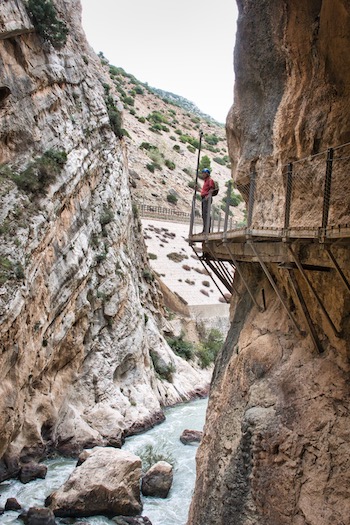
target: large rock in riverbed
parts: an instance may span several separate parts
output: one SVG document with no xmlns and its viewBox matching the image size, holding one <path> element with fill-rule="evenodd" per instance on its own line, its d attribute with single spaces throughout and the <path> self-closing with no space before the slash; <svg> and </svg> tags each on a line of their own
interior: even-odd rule
<svg viewBox="0 0 350 525">
<path fill-rule="evenodd" d="M 159 461 L 150 468 L 146 473 L 142 479 L 141 489 L 143 496 L 152 496 L 157 497 L 166 498 L 168 494 L 172 484 L 173 478 L 173 469 L 172 465 L 165 461 Z"/>
<path fill-rule="evenodd" d="M 23 521 L 25 525 L 55 525 L 55 518 L 54 514 L 51 509 L 35 507 L 31 507 L 28 511 L 20 515 L 19 518 Z"/>
<path fill-rule="evenodd" d="M 63 517 L 81 517 L 102 514 L 110 517 L 117 515 L 132 516 L 140 514 L 142 507 L 140 497 L 141 459 L 129 452 L 109 447 L 95 447 L 83 463 L 75 469 L 64 485 L 48 497 L 45 504 L 51 508 L 56 516 Z"/>
<path fill-rule="evenodd" d="M 203 432 L 201 431 L 195 430 L 185 429 L 182 433 L 180 437 L 180 441 L 184 444 L 186 445 L 194 443 L 200 443 L 203 436 Z"/>
</svg>

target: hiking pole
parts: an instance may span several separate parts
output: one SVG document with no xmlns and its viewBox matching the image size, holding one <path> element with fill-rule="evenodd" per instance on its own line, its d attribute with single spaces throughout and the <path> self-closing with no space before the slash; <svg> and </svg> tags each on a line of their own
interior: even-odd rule
<svg viewBox="0 0 350 525">
<path fill-rule="evenodd" d="M 195 187 L 195 191 L 194 198 L 196 198 L 197 188 L 199 173 L 200 156 L 201 152 L 201 146 L 203 134 L 203 132 L 204 131 L 200 130 L 199 137 L 199 141 L 198 154 L 196 172 Z"/>
<path fill-rule="evenodd" d="M 200 130 L 199 135 L 199 141 L 198 154 L 196 171 L 195 186 L 194 197 L 193 195 L 192 206 L 191 214 L 190 227 L 189 236 L 191 237 L 193 233 L 193 229 L 195 214 L 195 209 L 197 190 L 198 181 L 199 173 L 199 167 L 200 161 L 201 147 L 203 132 L 204 131 Z"/>
</svg>

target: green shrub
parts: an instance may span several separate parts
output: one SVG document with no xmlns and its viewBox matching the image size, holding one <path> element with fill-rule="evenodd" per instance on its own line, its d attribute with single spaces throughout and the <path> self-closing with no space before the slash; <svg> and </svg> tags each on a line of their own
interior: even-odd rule
<svg viewBox="0 0 350 525">
<path fill-rule="evenodd" d="M 214 156 L 213 161 L 219 164 L 220 165 L 225 165 L 226 163 L 226 162 L 223 158 L 219 157 L 215 157 Z"/>
<path fill-rule="evenodd" d="M 132 203 L 132 210 L 134 219 L 138 219 L 139 217 L 139 211 L 138 207 L 136 203 Z"/>
<path fill-rule="evenodd" d="M 243 203 L 243 198 L 240 193 L 236 193 L 236 192 L 231 184 L 231 193 L 229 199 L 229 205 L 232 206 L 237 207 L 242 201 Z M 227 195 L 225 195 L 222 200 L 225 205 L 227 201 Z M 228 180 L 225 184 L 226 188 L 228 186 L 229 182 Z"/>
<path fill-rule="evenodd" d="M 138 117 L 138 121 L 141 123 L 145 123 L 146 121 L 146 119 L 142 116 L 140 117 Z"/>
<path fill-rule="evenodd" d="M 157 147 L 150 144 L 151 143 L 146 142 L 142 142 L 140 146 L 139 147 L 140 149 L 144 149 L 148 151 L 151 151 L 153 149 L 157 149 Z"/>
<path fill-rule="evenodd" d="M 122 128 L 122 117 L 120 112 L 115 108 L 116 109 L 109 109 L 108 112 L 109 119 L 112 130 L 116 136 L 117 138 L 121 139 L 124 135 L 125 134 L 123 129 Z"/>
<path fill-rule="evenodd" d="M 144 93 L 144 91 L 141 86 L 137 85 L 135 88 L 135 90 L 136 94 L 143 95 Z"/>
<path fill-rule="evenodd" d="M 11 278 L 13 270 L 13 263 L 8 259 L 4 257 L 0 256 L 0 285 L 4 284 L 7 280 Z"/>
<path fill-rule="evenodd" d="M 148 258 L 151 260 L 156 260 L 158 258 L 156 254 L 150 253 L 148 253 Z"/>
<path fill-rule="evenodd" d="M 121 113 L 117 108 L 115 104 L 114 100 L 112 96 L 108 94 L 110 87 L 108 84 L 104 84 L 105 94 L 106 94 L 105 101 L 107 108 L 110 123 L 112 131 L 113 131 L 117 138 L 121 139 L 123 136 L 127 135 L 127 131 L 122 128 L 122 117 Z"/>
<path fill-rule="evenodd" d="M 158 354 L 152 351 L 150 351 L 150 356 L 155 370 L 158 376 L 162 379 L 164 379 L 168 381 L 168 382 L 172 382 L 173 377 L 173 373 L 176 371 L 176 367 L 174 363 L 172 362 L 167 363 L 162 359 L 158 356 Z"/>
<path fill-rule="evenodd" d="M 58 49 L 65 45 L 67 39 L 68 29 L 65 23 L 57 18 L 57 14 L 55 6 L 53 4 L 52 0 L 28 0 L 26 7 L 35 28 L 39 35 L 45 40 L 50 42 L 54 47 Z"/>
<path fill-rule="evenodd" d="M 154 164 L 152 163 L 148 163 L 147 162 L 146 167 L 151 173 L 154 173 L 155 169 Z"/>
<path fill-rule="evenodd" d="M 204 168 L 211 169 L 211 162 L 210 158 L 206 155 L 205 155 L 201 158 L 199 166 L 199 171 L 201 172 Z"/>
<path fill-rule="evenodd" d="M 100 224 L 103 225 L 109 224 L 113 220 L 114 216 L 113 212 L 111 208 L 104 207 L 104 209 L 100 216 Z"/>
<path fill-rule="evenodd" d="M 165 124 L 170 125 L 170 123 L 166 117 L 161 112 L 157 111 L 154 111 L 148 115 L 147 118 L 148 121 L 155 124 Z"/>
<path fill-rule="evenodd" d="M 166 159 L 165 162 L 166 167 L 171 170 L 174 170 L 176 166 L 174 162 L 170 160 Z"/>
<path fill-rule="evenodd" d="M 44 194 L 46 189 L 55 179 L 62 169 L 67 159 L 67 154 L 63 151 L 48 150 L 41 157 L 36 159 L 28 165 L 26 169 L 19 173 L 13 175 L 12 178 L 19 188 L 28 193 L 31 193 L 37 195 Z"/>
<path fill-rule="evenodd" d="M 164 157 L 163 156 L 158 149 L 159 148 L 155 148 L 151 150 L 148 153 L 149 158 L 151 159 L 156 169 L 162 170 L 161 169 L 163 168 L 161 167 L 164 161 Z"/>
<path fill-rule="evenodd" d="M 170 192 L 167 196 L 167 201 L 172 204 L 177 204 L 178 199 L 176 195 L 171 193 Z"/>
<path fill-rule="evenodd" d="M 184 333 L 182 332 L 179 336 L 169 337 L 166 338 L 168 344 L 171 348 L 175 354 L 187 360 L 191 360 L 194 356 L 194 347 L 192 343 L 184 340 Z"/>
<path fill-rule="evenodd" d="M 160 124 L 155 124 L 151 126 L 150 125 L 149 130 L 155 133 L 162 134 L 160 133 L 162 130 L 162 125 Z"/>
<path fill-rule="evenodd" d="M 113 65 L 110 65 L 109 68 L 109 72 L 111 76 L 118 76 L 120 73 L 120 68 L 117 67 Z"/>
<path fill-rule="evenodd" d="M 195 153 L 195 151 L 196 151 L 194 147 L 190 145 L 187 146 L 188 151 L 192 152 L 190 153 Z"/>
<path fill-rule="evenodd" d="M 179 139 L 182 143 L 186 143 L 190 144 L 193 148 L 198 149 L 199 147 L 199 141 L 195 138 L 191 136 L 186 134 L 187 135 L 180 135 Z"/>
<path fill-rule="evenodd" d="M 146 268 L 145 268 L 142 273 L 143 277 L 146 281 L 149 284 L 154 281 L 154 276 L 150 269 Z"/>
<path fill-rule="evenodd" d="M 203 368 L 207 368 L 210 364 L 214 362 L 218 353 L 221 349 L 223 344 L 223 338 L 219 330 L 215 329 L 211 329 L 207 334 L 206 332 L 204 339 L 196 348 L 196 354 L 199 360 L 200 366 Z"/>
<path fill-rule="evenodd" d="M 134 106 L 134 100 L 131 96 L 127 96 L 123 98 L 123 102 L 128 105 L 133 106 Z"/>
<path fill-rule="evenodd" d="M 217 136 L 213 134 L 214 135 L 205 135 L 205 142 L 208 144 L 216 146 L 219 141 L 218 137 Z"/>
<path fill-rule="evenodd" d="M 19 262 L 18 261 L 15 265 L 15 269 L 14 270 L 16 279 L 21 280 L 23 280 L 25 276 L 24 269 L 21 263 Z"/>
<path fill-rule="evenodd" d="M 173 147 L 173 150 L 179 153 L 181 149 L 179 145 L 177 144 L 176 143 Z"/>
<path fill-rule="evenodd" d="M 145 474 L 153 465 L 160 461 L 166 461 L 174 467 L 176 462 L 171 452 L 166 444 L 159 442 L 156 446 L 152 444 L 148 444 L 141 448 L 136 451 L 136 455 L 140 457 L 142 462 L 142 470 Z"/>
<path fill-rule="evenodd" d="M 102 65 L 108 65 L 109 63 L 108 59 L 105 57 L 102 51 L 101 50 L 98 54 L 98 56 L 100 59 Z"/>
</svg>

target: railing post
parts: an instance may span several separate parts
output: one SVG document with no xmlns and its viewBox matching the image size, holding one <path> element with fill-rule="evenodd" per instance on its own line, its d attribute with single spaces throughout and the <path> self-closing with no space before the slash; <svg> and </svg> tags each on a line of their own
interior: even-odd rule
<svg viewBox="0 0 350 525">
<path fill-rule="evenodd" d="M 253 212 L 254 203 L 255 197 L 256 177 L 256 173 L 255 171 L 251 173 L 250 178 L 249 198 L 248 205 L 247 226 L 249 228 L 251 228 Z"/>
<path fill-rule="evenodd" d="M 218 212 L 218 222 L 217 231 L 220 232 L 221 222 L 221 217 L 222 219 L 221 212 Z"/>
<path fill-rule="evenodd" d="M 228 232 L 227 231 L 228 220 L 229 214 L 230 203 L 232 186 L 232 181 L 230 180 L 228 184 L 226 198 L 225 214 L 224 223 L 224 233 Z"/>
<path fill-rule="evenodd" d="M 325 178 L 324 193 L 323 207 L 322 222 L 322 228 L 323 230 L 327 229 L 330 204 L 331 190 L 332 173 L 333 161 L 333 156 L 334 152 L 333 148 L 329 148 L 327 153 L 326 170 Z"/>
<path fill-rule="evenodd" d="M 196 196 L 196 193 L 195 193 L 192 200 L 191 214 L 190 219 L 189 237 L 191 238 L 193 234 L 193 230 L 195 215 Z"/>
<path fill-rule="evenodd" d="M 286 188 L 285 205 L 285 212 L 284 229 L 285 231 L 289 228 L 290 218 L 291 203 L 292 189 L 292 183 L 293 165 L 292 163 L 288 163 L 287 172 Z"/>
</svg>

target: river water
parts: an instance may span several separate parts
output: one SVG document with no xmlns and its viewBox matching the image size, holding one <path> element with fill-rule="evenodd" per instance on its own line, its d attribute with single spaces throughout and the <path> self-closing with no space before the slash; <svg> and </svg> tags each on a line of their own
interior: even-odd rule
<svg viewBox="0 0 350 525">
<path fill-rule="evenodd" d="M 153 450 L 171 456 L 174 461 L 174 478 L 172 487 L 167 499 L 146 497 L 142 497 L 143 505 L 142 515 L 147 516 L 154 525 L 185 525 L 195 480 L 195 456 L 197 449 L 197 445 L 183 445 L 179 439 L 184 429 L 202 430 L 204 425 L 207 399 L 200 399 L 170 408 L 165 411 L 166 419 L 163 423 L 144 433 L 128 438 L 122 448 L 142 456 L 143 452 L 152 446 Z M 75 467 L 76 461 L 70 459 L 58 458 L 44 462 L 48 467 L 48 472 L 45 480 L 36 480 L 24 485 L 14 479 L 0 484 L 0 507 L 4 507 L 8 497 L 15 497 L 24 509 L 34 506 L 43 506 L 45 498 L 64 483 Z M 6 512 L 0 519 L 0 525 L 23 525 L 23 521 L 18 520 L 18 512 Z M 81 519 L 92 525 L 116 525 L 113 521 L 101 516 L 86 518 Z"/>
</svg>

